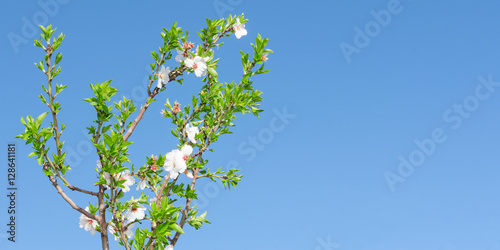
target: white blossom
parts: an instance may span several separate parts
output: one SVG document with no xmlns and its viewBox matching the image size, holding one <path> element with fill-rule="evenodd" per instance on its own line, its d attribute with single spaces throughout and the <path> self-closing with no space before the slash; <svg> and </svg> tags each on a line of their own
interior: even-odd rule
<svg viewBox="0 0 500 250">
<path fill-rule="evenodd" d="M 205 76 L 207 73 L 207 69 L 206 60 L 208 60 L 208 58 L 207 57 L 203 58 L 199 56 L 197 56 L 193 58 L 188 58 L 184 61 L 186 65 L 194 70 L 196 76 L 198 77 Z"/>
<path fill-rule="evenodd" d="M 94 235 L 96 231 L 97 230 L 95 230 L 98 224 L 97 221 L 94 220 L 89 218 L 83 214 L 81 214 L 80 217 L 80 228 L 84 228 L 86 231 L 90 231 L 91 234 Z M 88 212 L 90 212 L 89 210 L 89 206 L 84 209 Z"/>
<path fill-rule="evenodd" d="M 119 241 L 120 239 L 120 237 L 118 235 L 118 231 L 113 225 L 109 224 L 108 226 L 108 230 L 112 235 L 113 233 L 115 241 Z M 134 235 L 132 228 L 136 225 L 132 224 L 126 229 L 126 231 L 124 233 L 129 239 L 133 237 Z"/>
<path fill-rule="evenodd" d="M 126 170 L 123 172 L 119 173 L 112 176 L 107 172 L 103 172 L 102 175 L 106 181 L 106 184 L 103 185 L 107 187 L 108 189 L 112 182 L 111 178 L 113 178 L 113 180 L 127 180 L 122 184 L 124 185 L 123 192 L 127 192 L 130 191 L 130 186 L 134 184 L 135 184 L 135 180 L 133 176 L 131 175 L 130 170 Z M 147 185 L 141 182 L 138 186 L 143 186 Z M 99 160 L 98 162 L 98 167 L 102 167 Z"/>
<path fill-rule="evenodd" d="M 125 218 L 130 221 L 140 220 L 144 218 L 145 216 L 145 212 L 146 208 L 142 205 L 140 204 L 136 207 L 134 206 L 130 209 L 124 214 Z"/>
<path fill-rule="evenodd" d="M 134 237 L 134 231 L 133 233 L 132 228 L 136 225 L 132 224 L 130 225 L 129 225 L 124 233 L 125 233 L 125 234 L 129 239 Z"/>
<path fill-rule="evenodd" d="M 236 20 L 236 24 L 233 25 L 234 33 L 237 39 L 240 39 L 242 36 L 247 35 L 247 30 L 245 28 L 245 24 L 242 24 L 239 19 L 238 17 Z"/>
<path fill-rule="evenodd" d="M 186 59 L 187 59 L 188 52 L 185 53 L 184 51 L 180 50 L 177 49 L 177 54 L 175 58 L 175 59 L 177 62 L 181 62 L 185 60 Z"/>
<path fill-rule="evenodd" d="M 189 155 L 193 152 L 193 148 L 192 147 L 188 145 L 184 145 L 181 149 L 181 150 L 176 149 L 171 151 L 172 152 L 167 153 L 165 162 L 163 167 L 166 171 L 170 172 L 170 179 L 174 179 L 178 177 L 179 173 L 180 173 L 184 172 L 187 168 L 186 162 L 189 157 Z"/>
<path fill-rule="evenodd" d="M 122 185 L 125 187 L 123 188 L 122 189 L 124 193 L 130 191 L 130 186 L 134 184 L 135 182 L 135 180 L 133 176 L 131 175 L 130 170 L 125 170 L 125 171 L 119 174 L 119 180 L 126 180 Z"/>
<path fill-rule="evenodd" d="M 113 234 L 115 241 L 119 241 L 119 237 L 117 236 L 118 234 L 117 230 L 113 225 L 109 224 L 108 227 L 108 231 L 112 234 Z"/>
<path fill-rule="evenodd" d="M 175 167 L 175 162 L 176 156 L 175 156 L 178 150 L 176 149 L 177 150 L 172 150 L 172 151 L 166 154 L 166 158 L 163 166 L 165 170 L 169 172 L 170 179 L 173 179 L 177 178 L 178 174 L 179 174 Z"/>
<path fill-rule="evenodd" d="M 109 185 L 111 185 L 111 180 L 110 176 L 111 177 L 109 173 L 107 172 L 103 172 L 102 174 L 105 180 L 106 180 L 106 184 L 104 186 L 108 188 L 109 188 Z M 100 160 L 97 160 L 97 167 L 100 169 L 102 169 L 102 164 Z"/>
<path fill-rule="evenodd" d="M 141 181 L 137 187 L 136 191 L 137 190 L 140 190 L 138 189 L 144 190 L 146 188 L 147 184 L 147 177 L 143 177 L 145 178 L 141 179 Z"/>
<path fill-rule="evenodd" d="M 104 185 L 109 188 L 109 185 L 111 185 L 111 177 L 109 173 L 108 172 L 104 172 L 103 175 L 104 179 L 105 178 L 107 185 Z"/>
<path fill-rule="evenodd" d="M 188 159 L 190 154 L 193 152 L 193 148 L 192 147 L 188 145 L 184 145 L 181 149 L 182 157 L 184 161 L 188 161 L 186 160 Z"/>
<path fill-rule="evenodd" d="M 164 250 L 174 250 L 174 247 L 172 245 L 168 245 Z"/>
<path fill-rule="evenodd" d="M 192 124 L 187 124 L 186 128 L 185 129 L 186 132 L 189 140 L 190 140 L 191 143 L 195 144 L 196 142 L 195 136 L 199 133 L 199 128 L 191 125 Z"/>
<path fill-rule="evenodd" d="M 157 86 L 157 88 L 162 88 L 164 84 L 168 83 L 169 81 L 169 74 L 171 70 L 170 71 L 170 67 L 168 67 L 162 66 L 160 71 L 157 75 L 158 79 Z"/>
</svg>

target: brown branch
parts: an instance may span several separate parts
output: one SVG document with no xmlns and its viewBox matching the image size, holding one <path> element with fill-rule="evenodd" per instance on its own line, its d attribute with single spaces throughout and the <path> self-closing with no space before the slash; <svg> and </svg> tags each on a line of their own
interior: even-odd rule
<svg viewBox="0 0 500 250">
<path fill-rule="evenodd" d="M 148 99 L 144 105 L 140 109 L 139 113 L 126 133 L 123 138 L 124 141 L 127 141 L 135 129 L 137 125 L 143 117 L 144 114 L 148 108 L 150 104 L 149 101 L 151 100 L 159 93 L 160 89 L 156 87 L 155 87 L 154 91 L 149 94 Z M 169 82 L 174 80 L 186 70 L 187 70 L 187 66 L 181 66 L 180 68 L 176 70 L 171 72 L 169 76 Z"/>
<path fill-rule="evenodd" d="M 66 180 L 64 176 L 61 175 L 54 164 L 49 158 L 46 152 L 45 152 L 43 154 L 47 162 L 45 163 L 50 165 L 54 171 L 57 177 L 61 179 L 65 184 L 67 187 L 73 191 L 77 191 L 95 196 L 98 196 L 98 193 L 92 192 L 87 190 L 81 189 L 72 185 Z M 44 146 L 43 144 L 42 149 L 45 151 L 45 144 Z M 47 168 L 47 166 L 44 166 L 44 168 Z"/>
<path fill-rule="evenodd" d="M 104 200 L 104 193 L 106 189 L 103 184 L 99 185 L 98 201 L 99 209 L 99 216 L 100 222 L 99 220 L 101 231 L 101 237 L 102 249 L 105 250 L 109 250 L 109 244 L 108 233 L 107 229 L 108 225 L 105 218 L 106 208 Z"/>
<path fill-rule="evenodd" d="M 156 195 L 156 202 L 155 200 L 156 205 L 159 205 L 159 201 L 162 199 L 163 191 L 167 185 L 170 178 L 170 173 L 168 173 L 163 182 L 161 187 Z M 153 220 L 151 220 L 151 229 L 152 235 L 149 239 L 145 246 L 144 245 L 143 249 L 147 249 L 148 248 L 151 250 L 154 248 L 155 242 L 153 241 L 154 239 L 154 235 L 156 228 L 157 227 L 152 225 L 154 224 Z M 174 185 L 177 179 L 177 177 L 173 182 L 169 189 L 167 190 L 167 194 L 172 186 Z"/>
<path fill-rule="evenodd" d="M 124 141 L 127 141 L 133 132 L 144 115 L 149 106 L 151 100 L 159 93 L 160 89 L 156 87 L 151 93 L 150 91 L 150 87 L 154 78 L 148 83 L 148 98 L 145 104 L 141 108 L 137 116 L 134 120 L 131 126 L 123 137 Z M 221 37 L 222 37 L 228 32 L 232 31 L 233 27 L 231 26 L 219 34 L 217 38 L 210 44 L 204 43 L 204 51 L 207 51 L 210 46 L 217 43 Z M 162 197 L 164 190 L 168 183 L 170 172 L 166 177 L 161 187 L 156 195 L 156 204 L 158 204 Z M 169 78 L 169 82 L 175 80 L 177 76 L 181 75 L 188 68 L 183 65 L 181 67 L 174 71 L 170 73 Z M 191 198 L 186 198 L 186 207 L 183 211 L 183 216 L 181 220 L 181 229 L 186 222 L 187 214 L 190 209 Z M 193 189 L 196 181 L 199 169 L 195 168 L 194 173 L 193 180 L 191 184 L 191 188 Z M 151 250 L 154 246 L 153 238 L 151 238 L 146 245 L 146 249 L 148 245 Z M 180 235 L 177 233 L 172 241 L 171 245 L 175 245 L 175 243 L 178 239 Z M 177 179 L 175 179 L 167 192 L 168 196 L 169 191 L 174 184 Z M 154 74 L 159 68 L 160 66 L 157 62 L 157 69 L 152 73 Z M 152 233 L 155 229 L 152 225 Z M 188 123 L 186 122 L 182 127 L 183 127 Z"/>
<path fill-rule="evenodd" d="M 192 200 L 192 198 L 186 198 L 186 205 L 184 209 L 182 211 L 182 217 L 179 225 L 182 229 L 187 219 L 188 214 L 190 209 L 191 209 L 190 205 Z M 191 187 L 193 190 L 196 181 L 197 179 L 197 175 L 199 170 L 197 167 L 194 172 L 194 173 L 193 179 L 191 183 Z M 174 247 L 181 233 L 177 232 L 171 242 L 171 243 Z"/>
<path fill-rule="evenodd" d="M 96 216 L 92 214 L 91 214 L 84 209 L 76 205 L 72 199 L 68 197 L 57 182 L 57 181 L 53 175 L 49 175 L 48 177 L 52 184 L 56 189 L 57 191 L 68 204 L 74 209 L 85 215 L 87 217 L 94 220 L 99 221 L 99 218 Z"/>
<path fill-rule="evenodd" d="M 52 115 L 53 120 L 54 138 L 55 139 L 57 155 L 60 156 L 62 155 L 62 146 L 60 142 L 60 138 L 61 132 L 59 132 L 57 115 L 56 111 L 54 107 L 54 100 L 56 95 L 52 95 L 52 79 L 53 81 L 52 70 L 56 67 L 51 65 L 51 58 L 53 51 L 52 46 L 49 44 L 45 50 L 47 54 L 47 58 L 46 62 L 47 68 L 46 74 L 48 78 L 48 89 L 46 92 L 49 98 L 49 103 L 46 103 L 50 110 Z M 97 193 L 85 190 L 72 185 L 59 173 L 60 166 L 55 166 L 50 160 L 45 153 L 45 157 L 49 162 L 55 172 L 57 177 L 61 179 L 67 187 L 73 191 L 77 191 L 95 196 L 97 196 Z M 48 177 L 52 183 L 59 193 L 71 206 L 87 216 L 87 217 L 91 218 L 89 213 L 82 209 L 77 206 L 73 202 L 64 192 L 61 187 L 57 183 L 56 178 L 52 175 Z"/>
<path fill-rule="evenodd" d="M 68 182 L 64 176 L 62 176 L 56 169 L 56 173 L 57 177 L 61 179 L 69 189 L 73 191 L 78 191 L 87 194 L 95 196 L 98 196 L 98 193 L 82 189 L 72 185 Z"/>
<path fill-rule="evenodd" d="M 168 173 L 164 180 L 164 181 L 156 196 L 156 202 L 157 206 L 159 204 L 159 200 L 161 199 L 163 194 L 163 190 L 164 190 L 168 183 L 168 181 L 170 177 L 170 173 Z"/>
<path fill-rule="evenodd" d="M 98 193 L 82 189 L 74 186 L 66 182 L 67 183 L 67 187 L 73 191 L 77 191 L 88 194 L 94 196 L 98 196 Z"/>
<path fill-rule="evenodd" d="M 51 67 L 51 57 L 53 52 L 53 48 L 49 43 L 48 45 L 45 51 L 46 51 L 47 55 L 46 66 L 47 64 L 47 70 L 46 74 L 48 78 L 48 88 L 47 93 L 49 97 L 49 104 L 50 102 L 49 108 L 50 108 L 53 119 L 54 138 L 56 143 L 56 147 L 57 155 L 60 156 L 62 155 L 62 147 L 60 144 L 60 137 L 61 133 L 59 132 L 57 116 L 56 110 L 55 110 L 53 105 L 54 103 L 55 96 L 52 95 L 52 82 L 53 78 L 52 74 L 52 70 L 55 69 L 55 65 Z"/>
<path fill-rule="evenodd" d="M 215 44 L 219 41 L 221 37 L 223 37 L 226 33 L 231 31 L 234 30 L 233 26 L 231 26 L 218 35 L 218 37 L 212 42 L 210 47 L 215 47 L 214 44 Z M 210 45 L 206 44 L 205 43 L 204 48 L 205 52 L 209 47 L 208 46 Z M 217 46 L 219 46 L 218 44 Z"/>
<path fill-rule="evenodd" d="M 126 234 L 125 235 L 124 230 L 127 230 L 127 225 L 126 227 L 122 221 L 120 228 L 116 230 L 120 231 L 118 233 L 120 237 L 120 238 L 124 245 L 127 250 L 130 250 L 130 248 Z"/>
<path fill-rule="evenodd" d="M 136 118 L 127 132 L 124 136 L 124 141 L 127 141 L 135 129 L 137 125 L 143 117 L 143 116 L 149 105 L 148 101 L 152 99 L 158 94 L 160 89 L 156 87 L 153 92 L 152 92 L 148 95 L 148 99 L 144 105 L 142 106 L 140 111 Z M 169 82 L 173 81 L 186 70 L 188 70 L 186 66 L 182 65 L 181 67 L 176 70 L 172 71 L 169 75 Z M 233 31 L 233 27 L 231 26 L 218 35 L 218 37 L 210 44 L 214 44 L 218 42 L 220 38 L 224 36 L 227 32 Z M 208 47 L 206 43 L 203 51 L 207 51 Z M 151 86 L 152 79 L 150 82 L 148 86 Z M 157 64 L 158 69 L 160 65 Z M 149 91 L 149 87 L 148 88 L 148 93 Z"/>
<path fill-rule="evenodd" d="M 182 229 L 184 225 L 185 225 L 189 211 L 191 210 L 190 203 L 191 205 L 192 198 L 186 198 L 186 205 L 184 209 L 182 211 L 182 217 L 180 222 L 179 225 Z M 191 189 L 194 189 L 195 184 L 198 177 L 199 168 L 195 168 L 193 172 L 193 179 L 190 186 L 191 186 Z M 170 243 L 174 247 L 179 238 L 181 233 L 177 232 L 176 233 L 174 237 Z"/>
</svg>

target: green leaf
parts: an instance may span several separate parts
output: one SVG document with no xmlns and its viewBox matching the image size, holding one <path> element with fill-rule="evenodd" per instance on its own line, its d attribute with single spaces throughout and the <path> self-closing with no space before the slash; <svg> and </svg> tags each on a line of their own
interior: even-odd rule
<svg viewBox="0 0 500 250">
<path fill-rule="evenodd" d="M 37 157 L 37 161 L 39 165 L 43 165 L 44 161 L 44 159 L 42 155 L 39 155 L 38 159 Z"/>
<path fill-rule="evenodd" d="M 35 39 L 34 42 L 34 44 L 35 46 L 43 48 L 43 46 L 40 40 Z"/>
<path fill-rule="evenodd" d="M 174 223 L 175 224 L 171 224 L 170 227 L 174 230 L 182 234 L 184 234 L 184 231 L 183 230 L 178 224 Z"/>
<path fill-rule="evenodd" d="M 61 85 L 63 84 L 57 85 L 56 83 L 56 95 L 58 94 L 68 86 L 66 85 Z"/>
<path fill-rule="evenodd" d="M 47 35 L 47 30 L 44 26 L 40 25 L 39 26 L 39 27 L 45 35 L 46 33 Z"/>
<path fill-rule="evenodd" d="M 160 225 L 156 228 L 156 235 L 165 235 L 165 233 L 166 233 L 168 229 L 168 224 L 166 223 L 164 223 Z"/>
<path fill-rule="evenodd" d="M 157 52 L 155 51 L 151 51 L 152 57 L 156 60 L 154 61 L 159 62 L 159 57 Z"/>
<path fill-rule="evenodd" d="M 49 169 L 42 169 L 46 176 L 53 175 L 55 174 Z"/>
<path fill-rule="evenodd" d="M 214 76 L 212 77 L 217 77 L 218 75 L 218 73 L 212 68 L 207 68 L 209 73 L 210 73 L 210 75 Z"/>
<path fill-rule="evenodd" d="M 36 118 L 35 123 L 36 128 L 39 128 L 41 124 L 41 123 L 45 117 L 49 112 L 44 112 L 46 113 L 43 113 Z"/>
<path fill-rule="evenodd" d="M 43 95 L 41 94 L 40 93 L 39 97 L 44 104 L 47 104 L 47 102 Z"/>
<path fill-rule="evenodd" d="M 57 64 L 61 61 L 63 56 L 62 57 L 62 53 L 59 53 L 56 55 L 55 64 Z"/>
<path fill-rule="evenodd" d="M 40 64 L 34 63 L 37 67 L 39 70 L 44 71 L 44 69 L 42 64 L 40 61 Z"/>
</svg>

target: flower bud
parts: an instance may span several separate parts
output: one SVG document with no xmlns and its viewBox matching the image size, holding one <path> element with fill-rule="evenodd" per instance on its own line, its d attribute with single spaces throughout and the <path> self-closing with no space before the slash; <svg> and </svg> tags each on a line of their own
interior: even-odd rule
<svg viewBox="0 0 500 250">
<path fill-rule="evenodd" d="M 185 42 L 184 41 L 183 46 L 185 50 L 189 50 L 194 47 L 194 44 L 191 42 Z"/>
<path fill-rule="evenodd" d="M 260 59 L 262 61 L 266 62 L 268 59 L 267 55 L 269 54 L 263 54 Z"/>
<path fill-rule="evenodd" d="M 172 109 L 172 113 L 175 114 L 176 114 L 181 111 L 180 106 L 180 105 L 177 101 L 176 103 L 175 101 L 174 106 Z"/>
<path fill-rule="evenodd" d="M 185 173 L 188 178 L 193 179 L 194 178 L 192 173 L 188 170 L 186 169 L 184 173 Z"/>
<path fill-rule="evenodd" d="M 158 170 L 158 166 L 156 165 L 152 165 L 151 168 L 151 170 L 156 171 Z"/>
</svg>

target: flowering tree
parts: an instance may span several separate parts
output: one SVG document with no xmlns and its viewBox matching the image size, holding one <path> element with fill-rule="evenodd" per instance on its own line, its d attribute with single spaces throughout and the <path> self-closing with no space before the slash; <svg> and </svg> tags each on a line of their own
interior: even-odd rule
<svg viewBox="0 0 500 250">
<path fill-rule="evenodd" d="M 214 20 L 206 19 L 207 27 L 198 33 L 202 43 L 195 45 L 189 41 L 188 31 L 184 32 L 174 23 L 170 29 L 163 28 L 161 35 L 163 42 L 158 51 L 151 52 L 154 62 L 150 65 L 152 70 L 146 87 L 148 95 L 147 101 L 138 109 L 131 99 L 126 99 L 110 104 L 111 97 L 119 91 L 110 85 L 111 81 L 89 85 L 95 95 L 84 100 L 95 109 L 97 116 L 92 125 L 87 128 L 99 159 L 96 166 L 97 180 L 92 181 L 98 190 L 86 190 L 72 185 L 65 176 L 70 167 L 65 161 L 64 142 L 60 137 L 66 126 L 60 123 L 57 116 L 62 106 L 54 99 L 68 86 L 60 84 L 53 85 L 53 80 L 61 71 L 61 67 L 56 67 L 62 59 L 62 53 L 54 54 L 64 39 L 63 33 L 53 38 L 54 28 L 41 26 L 41 38 L 35 41 L 35 46 L 42 48 L 46 54 L 43 61 L 34 64 L 47 76 L 47 84 L 41 85 L 45 94 L 38 97 L 50 110 L 34 118 L 30 115 L 20 120 L 26 127 L 25 132 L 17 136 L 33 146 L 34 151 L 28 157 L 35 156 L 43 171 L 62 198 L 74 209 L 80 212 L 80 227 L 93 234 L 98 231 L 101 235 L 102 249 L 109 249 L 108 237 L 112 236 L 126 249 L 173 249 L 180 237 L 186 224 L 198 229 L 205 223 L 209 223 L 205 212 L 200 215 L 197 209 L 191 203 L 197 196 L 195 184 L 201 177 L 222 182 L 226 188 L 237 185 L 242 176 L 237 174 L 238 169 L 210 171 L 203 153 L 211 150 L 211 144 L 217 141 L 220 135 L 229 133 L 237 113 L 251 113 L 257 116 L 263 111 L 259 108 L 262 92 L 253 88 L 252 76 L 265 73 L 264 64 L 271 50 L 265 48 L 269 39 L 258 36 L 253 47 L 253 57 L 241 51 L 243 74 L 239 82 L 219 83 L 217 69 L 219 59 L 215 59 L 214 48 L 221 46 L 220 39 L 234 34 L 238 39 L 246 34 L 244 15 L 227 18 Z M 176 101 L 172 107 L 167 98 L 162 115 L 173 123 L 172 133 L 178 141 L 178 147 L 163 155 L 146 157 L 146 163 L 136 170 L 127 156 L 131 143 L 130 138 L 145 113 L 158 95 L 165 90 L 168 83 L 176 81 L 182 85 L 185 72 L 191 72 L 203 82 L 200 92 L 192 96 L 192 103 L 183 107 Z M 63 189 L 60 182 L 69 189 L 89 195 L 89 205 L 84 208 L 74 202 Z M 125 196 L 134 184 L 139 189 L 144 190 L 138 198 Z M 44 119 L 50 113 L 52 120 L 49 126 L 42 126 Z M 179 178 L 184 173 L 188 183 L 183 183 Z M 55 150 L 48 147 L 52 137 Z M 129 120 L 137 109 L 136 119 Z M 257 64 L 262 65 L 254 70 Z M 136 226 L 139 221 L 142 226 Z M 175 63 L 170 61 L 174 57 Z"/>
</svg>

